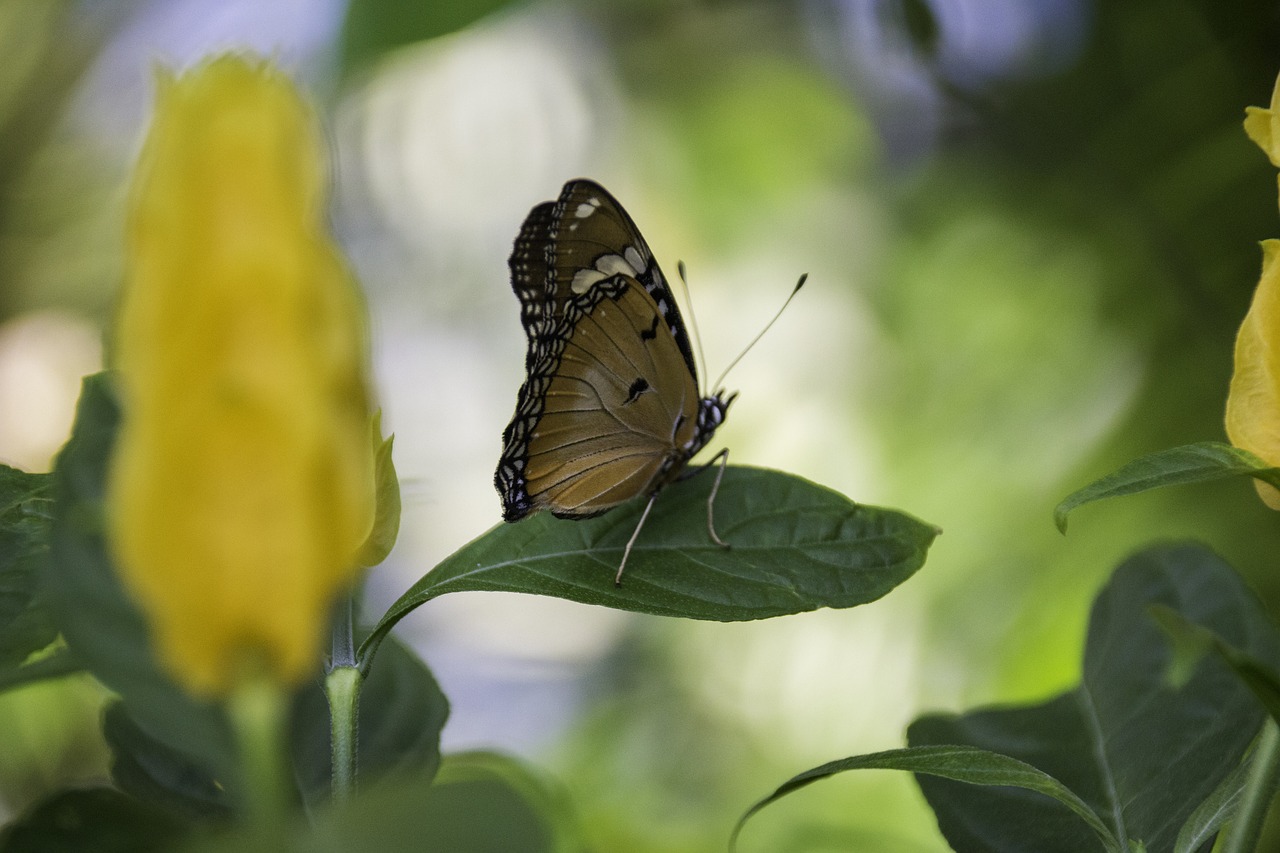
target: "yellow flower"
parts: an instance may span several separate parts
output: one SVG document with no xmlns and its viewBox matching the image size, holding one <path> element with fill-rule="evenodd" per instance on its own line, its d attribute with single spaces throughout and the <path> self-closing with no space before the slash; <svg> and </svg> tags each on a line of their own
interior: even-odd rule
<svg viewBox="0 0 1280 853">
<path fill-rule="evenodd" d="M 128 267 L 113 345 L 125 414 L 113 456 L 108 510 L 110 539 L 123 577 L 149 616 L 158 653 L 187 688 L 202 695 L 225 695 L 249 670 L 291 684 L 316 674 L 331 607 L 358 574 L 358 556 L 373 526 L 375 483 L 364 310 L 356 285 L 325 224 L 328 161 L 314 115 L 287 78 L 263 60 L 223 55 L 177 78 L 160 73 L 154 117 L 134 177 L 128 223 Z"/>
<path fill-rule="evenodd" d="M 1226 430 L 1232 445 L 1251 452 L 1271 466 L 1280 466 L 1280 240 L 1266 240 L 1262 244 L 1264 258 L 1262 273 L 1250 307 L 1238 333 L 1234 354 L 1235 364 L 1226 407 Z M 1280 84 L 1278 80 L 1270 109 L 1251 107 L 1247 109 L 1244 127 L 1250 138 L 1263 149 L 1274 165 L 1280 167 Z M 1268 484 L 1254 480 L 1260 496 L 1271 509 L 1280 510 L 1280 491 Z"/>
</svg>

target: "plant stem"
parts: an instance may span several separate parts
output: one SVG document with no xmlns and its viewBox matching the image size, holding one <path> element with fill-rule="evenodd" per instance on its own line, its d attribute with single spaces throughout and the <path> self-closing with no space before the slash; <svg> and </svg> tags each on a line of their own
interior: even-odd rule
<svg viewBox="0 0 1280 853">
<path fill-rule="evenodd" d="M 331 793 L 335 801 L 348 800 L 355 790 L 358 753 L 358 733 L 359 695 L 363 679 L 356 665 L 353 624 L 353 598 L 346 595 L 333 626 L 331 661 L 324 688 L 329 705 L 331 724 Z"/>
<path fill-rule="evenodd" d="M 243 804 L 247 821 L 258 829 L 264 839 L 283 841 L 285 822 L 290 797 L 284 735 L 286 718 L 286 696 L 278 684 L 263 677 L 251 677 L 244 680 L 230 695 L 227 707 L 237 740 L 244 771 L 244 787 Z"/>
<path fill-rule="evenodd" d="M 1264 724 L 1252 758 L 1239 809 L 1227 829 L 1224 843 L 1217 848 L 1220 853 L 1253 853 L 1256 849 L 1266 816 L 1280 777 L 1280 730 L 1273 719 L 1268 718 Z"/>
<path fill-rule="evenodd" d="M 362 680 L 358 669 L 353 666 L 335 667 L 325 678 L 325 690 L 329 703 L 331 722 L 332 775 L 332 795 L 334 800 L 339 802 L 350 798 L 355 791 L 358 741 L 359 696 Z"/>
</svg>

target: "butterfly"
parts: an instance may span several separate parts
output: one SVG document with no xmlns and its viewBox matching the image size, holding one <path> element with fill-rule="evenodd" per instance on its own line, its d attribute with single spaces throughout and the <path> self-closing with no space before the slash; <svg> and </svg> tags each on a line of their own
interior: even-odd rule
<svg viewBox="0 0 1280 853">
<path fill-rule="evenodd" d="M 521 321 L 527 337 L 526 378 L 519 391 L 515 413 L 503 434 L 503 447 L 494 482 L 502 500 L 504 521 L 515 522 L 544 509 L 561 518 L 586 519 L 643 495 L 649 500 L 626 547 L 614 581 L 619 586 L 629 553 L 660 490 L 687 473 L 688 462 L 710 441 L 736 396 L 721 389 L 705 397 L 700 390 L 687 330 L 663 274 L 631 217 L 612 195 L 594 181 L 579 179 L 566 182 L 558 199 L 534 206 L 522 226 L 509 259 L 512 287 L 521 304 Z M 714 530 L 713 503 L 727 459 L 727 448 L 707 464 L 721 463 L 708 502 L 708 530 L 713 542 L 728 548 Z"/>
</svg>

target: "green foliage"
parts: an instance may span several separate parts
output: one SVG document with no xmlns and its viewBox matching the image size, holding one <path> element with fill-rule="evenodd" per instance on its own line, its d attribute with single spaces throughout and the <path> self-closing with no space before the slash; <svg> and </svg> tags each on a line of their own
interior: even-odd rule
<svg viewBox="0 0 1280 853">
<path fill-rule="evenodd" d="M 908 749 L 838 760 L 798 775 L 749 810 L 743 819 L 801 786 L 848 769 L 889 768 L 913 771 L 949 843 L 958 851 L 1119 851 L 1132 842 L 1149 850 L 1194 850 L 1229 818 L 1244 783 L 1240 763 L 1261 722 L 1264 710 L 1243 681 L 1219 659 L 1205 657 L 1187 680 L 1175 686 L 1165 676 L 1173 655 L 1166 638 L 1148 612 L 1158 605 L 1199 629 L 1230 637 L 1229 646 L 1252 661 L 1280 662 L 1280 636 L 1261 604 L 1223 561 L 1200 546 L 1150 548 L 1121 565 L 1095 603 L 1086 644 L 1082 682 L 1077 688 L 1040 705 L 972 711 L 958 716 L 927 715 L 908 728 Z"/>
<path fill-rule="evenodd" d="M 0 670 L 18 667 L 33 653 L 48 646 L 56 638 L 56 629 L 46 609 L 41 603 L 37 586 L 40 562 L 46 557 L 50 516 L 49 476 L 23 472 L 0 464 Z"/>
<path fill-rule="evenodd" d="M 342 45 L 343 67 L 349 75 L 395 49 L 417 42 L 454 32 L 507 5 L 510 0 L 442 0 L 426 3 L 415 0 L 352 0 L 347 6 Z"/>
<path fill-rule="evenodd" d="M 1163 486 L 1213 481 L 1233 477 L 1250 476 L 1280 487 L 1280 469 L 1270 467 L 1251 453 L 1220 442 L 1201 442 L 1151 453 L 1130 462 L 1113 472 L 1068 495 L 1055 509 L 1054 518 L 1060 531 L 1066 532 L 1068 513 L 1081 505 L 1106 498 L 1135 494 Z"/>
<path fill-rule="evenodd" d="M 586 521 L 565 521 L 543 513 L 513 525 L 500 525 L 451 556 L 416 583 L 392 605 L 359 651 L 363 667 L 367 665 L 383 636 L 402 617 L 426 601 L 448 592 L 487 590 L 532 593 L 648 614 L 718 621 L 738 621 L 792 614 L 824 607 L 851 607 L 878 599 L 919 570 L 938 530 L 901 512 L 862 505 L 798 477 L 766 470 L 735 467 L 726 469 L 715 503 L 717 531 L 732 546 L 724 550 L 709 539 L 705 522 L 709 478 L 675 485 L 662 494 L 632 551 L 620 589 L 614 585 L 614 573 L 641 511 L 641 502 Z"/>
</svg>

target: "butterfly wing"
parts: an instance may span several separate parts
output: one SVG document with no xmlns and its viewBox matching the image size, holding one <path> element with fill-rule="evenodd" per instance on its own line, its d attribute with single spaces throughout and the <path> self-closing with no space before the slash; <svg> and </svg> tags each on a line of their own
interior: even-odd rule
<svg viewBox="0 0 1280 853">
<path fill-rule="evenodd" d="M 504 447 L 495 478 L 507 522 L 544 508 L 561 517 L 583 518 L 598 514 L 640 494 L 652 492 L 666 482 L 709 436 L 684 327 L 661 272 L 629 216 L 605 190 L 593 182 L 580 180 L 567 183 L 558 201 L 537 206 L 527 217 L 510 260 L 513 287 L 522 304 L 522 321 L 528 337 L 527 378 L 520 390 L 515 415 L 504 433 Z"/>
<path fill-rule="evenodd" d="M 517 238 L 509 261 L 513 287 L 522 307 L 522 322 L 531 344 L 526 361 L 532 361 L 536 349 L 549 333 L 548 323 L 564 318 L 569 301 L 586 293 L 591 286 L 620 273 L 636 279 L 653 300 L 668 327 L 690 375 L 697 375 L 686 329 L 665 278 L 634 222 L 615 198 L 595 181 L 579 179 L 566 183 L 558 200 L 537 205 L 528 215 Z"/>
</svg>

